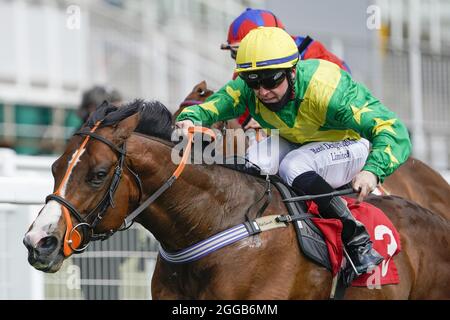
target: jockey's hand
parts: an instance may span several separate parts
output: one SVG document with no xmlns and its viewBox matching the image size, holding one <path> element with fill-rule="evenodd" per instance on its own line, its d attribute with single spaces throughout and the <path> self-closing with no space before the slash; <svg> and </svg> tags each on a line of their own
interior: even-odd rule
<svg viewBox="0 0 450 320">
<path fill-rule="evenodd" d="M 188 136 L 188 130 L 190 127 L 194 127 L 194 123 L 190 120 L 183 120 L 175 123 L 175 127 L 176 129 L 180 129 L 182 130 L 182 134 L 186 137 Z"/>
<path fill-rule="evenodd" d="M 376 175 L 371 172 L 363 170 L 363 171 L 359 172 L 353 179 L 352 181 L 352 185 L 354 190 L 359 192 L 358 198 L 356 203 L 358 203 L 362 202 L 365 197 L 376 188 L 378 183 L 378 179 Z"/>
<path fill-rule="evenodd" d="M 245 130 L 252 129 L 260 129 L 262 128 L 260 124 L 255 120 L 252 117 L 249 122 L 245 125 L 243 129 Z"/>
</svg>

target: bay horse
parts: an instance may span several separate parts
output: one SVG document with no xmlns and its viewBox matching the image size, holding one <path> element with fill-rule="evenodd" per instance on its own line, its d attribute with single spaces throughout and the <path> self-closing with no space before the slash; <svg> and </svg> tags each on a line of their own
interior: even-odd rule
<svg viewBox="0 0 450 320">
<path fill-rule="evenodd" d="M 55 185 L 53 194 L 47 197 L 46 202 L 24 237 L 24 243 L 28 250 L 28 261 L 34 267 L 45 272 L 57 272 L 64 260 L 75 252 L 80 251 L 91 240 L 103 239 L 122 227 L 130 212 L 148 199 L 153 201 L 135 220 L 151 232 L 167 252 L 176 252 L 244 221 L 244 212 L 266 191 L 265 180 L 217 165 L 185 165 L 183 172 L 172 160 L 171 155 L 174 144 L 168 140 L 172 130 L 171 113 L 160 103 L 137 101 L 118 108 L 103 105 L 92 116 L 81 132 L 70 139 L 63 154 L 52 164 Z M 326 269 L 310 261 L 299 250 L 293 225 L 264 232 L 243 239 L 190 263 L 174 264 L 158 257 L 152 280 L 152 296 L 156 299 L 327 299 L 331 288 L 331 273 Z M 370 197 L 366 200 L 385 212 L 400 233 L 402 250 L 394 259 L 400 276 L 400 284 L 383 286 L 377 290 L 360 287 L 349 287 L 346 292 L 345 299 L 450 299 L 450 273 L 448 268 L 450 261 L 450 222 L 411 202 L 394 196 Z M 274 188 L 272 200 L 263 215 L 282 214 L 288 212 L 279 194 Z M 249 212 L 250 218 L 254 218 L 258 208 L 254 207 Z M 134 131 L 142 127 L 149 136 Z"/>
<path fill-rule="evenodd" d="M 442 216 L 447 219 L 450 219 L 450 184 L 436 171 L 423 162 L 413 157 L 411 157 L 403 164 L 391 175 L 387 177 L 381 187 L 382 192 L 387 195 L 395 195 L 413 201 L 426 208 Z M 189 105 L 183 102 L 175 113 L 174 118 L 187 106 L 204 102 L 208 97 L 214 93 L 212 90 L 208 89 L 206 81 L 202 81 L 194 87 L 191 93 L 187 96 L 185 101 L 189 101 Z M 226 124 L 218 123 L 213 125 L 212 128 L 221 128 L 224 126 L 229 129 L 234 129 L 238 128 L 229 121 Z M 223 144 L 226 145 L 226 140 Z"/>
</svg>

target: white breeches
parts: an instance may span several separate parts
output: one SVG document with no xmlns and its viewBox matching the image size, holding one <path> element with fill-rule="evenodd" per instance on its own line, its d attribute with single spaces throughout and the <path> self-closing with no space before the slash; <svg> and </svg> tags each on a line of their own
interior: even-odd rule
<svg viewBox="0 0 450 320">
<path fill-rule="evenodd" d="M 270 137 L 263 140 L 250 146 L 247 151 L 247 159 L 259 166 L 262 170 L 263 174 L 279 174 L 283 180 L 291 186 L 294 179 L 301 174 L 309 171 L 313 171 L 317 173 L 334 188 L 336 188 L 350 182 L 357 173 L 360 172 L 365 163 L 369 153 L 369 143 L 366 139 L 354 140 L 347 140 L 332 142 L 314 142 L 299 147 L 298 145 L 276 136 L 274 140 Z"/>
</svg>

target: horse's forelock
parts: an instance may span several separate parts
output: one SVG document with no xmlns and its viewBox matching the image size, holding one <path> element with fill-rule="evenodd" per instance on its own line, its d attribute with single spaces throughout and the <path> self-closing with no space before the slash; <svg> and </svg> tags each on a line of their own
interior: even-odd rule
<svg viewBox="0 0 450 320">
<path fill-rule="evenodd" d="M 130 103 L 126 104 L 125 104 L 117 108 L 112 112 L 107 114 L 104 119 L 102 123 L 102 126 L 109 126 L 114 125 L 123 120 L 139 112 L 143 107 L 145 103 L 143 100 L 138 99 Z"/>
<path fill-rule="evenodd" d="M 173 129 L 172 122 L 172 114 L 161 102 L 157 101 L 144 101 L 139 111 L 140 113 L 140 120 L 138 125 L 135 130 L 136 132 L 170 141 Z"/>
<path fill-rule="evenodd" d="M 91 128 L 99 121 L 100 121 L 104 120 L 107 115 L 111 113 L 116 111 L 118 108 L 115 106 L 109 103 L 105 100 L 103 103 L 98 106 L 97 107 L 95 111 L 90 115 L 87 121 L 86 125 Z"/>
<path fill-rule="evenodd" d="M 91 128 L 99 121 L 102 121 L 101 127 L 110 126 L 114 125 L 128 117 L 138 112 L 142 109 L 145 102 L 138 99 L 130 103 L 126 104 L 119 107 L 111 104 L 106 101 L 99 105 L 96 110 L 92 113 L 87 122 L 87 126 Z"/>
</svg>

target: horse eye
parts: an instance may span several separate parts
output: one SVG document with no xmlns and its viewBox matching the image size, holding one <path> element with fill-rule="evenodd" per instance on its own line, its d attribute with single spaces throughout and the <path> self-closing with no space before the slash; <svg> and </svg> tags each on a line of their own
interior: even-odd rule
<svg viewBox="0 0 450 320">
<path fill-rule="evenodd" d="M 106 171 L 100 171 L 95 174 L 95 178 L 96 180 L 100 180 L 106 177 L 107 174 Z"/>
<path fill-rule="evenodd" d="M 87 181 L 90 184 L 94 187 L 99 187 L 103 184 L 104 180 L 107 175 L 107 171 L 103 170 L 101 170 L 97 172 L 93 172 L 88 176 Z"/>
<path fill-rule="evenodd" d="M 205 90 L 201 89 L 198 89 L 197 92 L 198 92 L 200 96 L 204 96 L 206 94 Z"/>
</svg>

